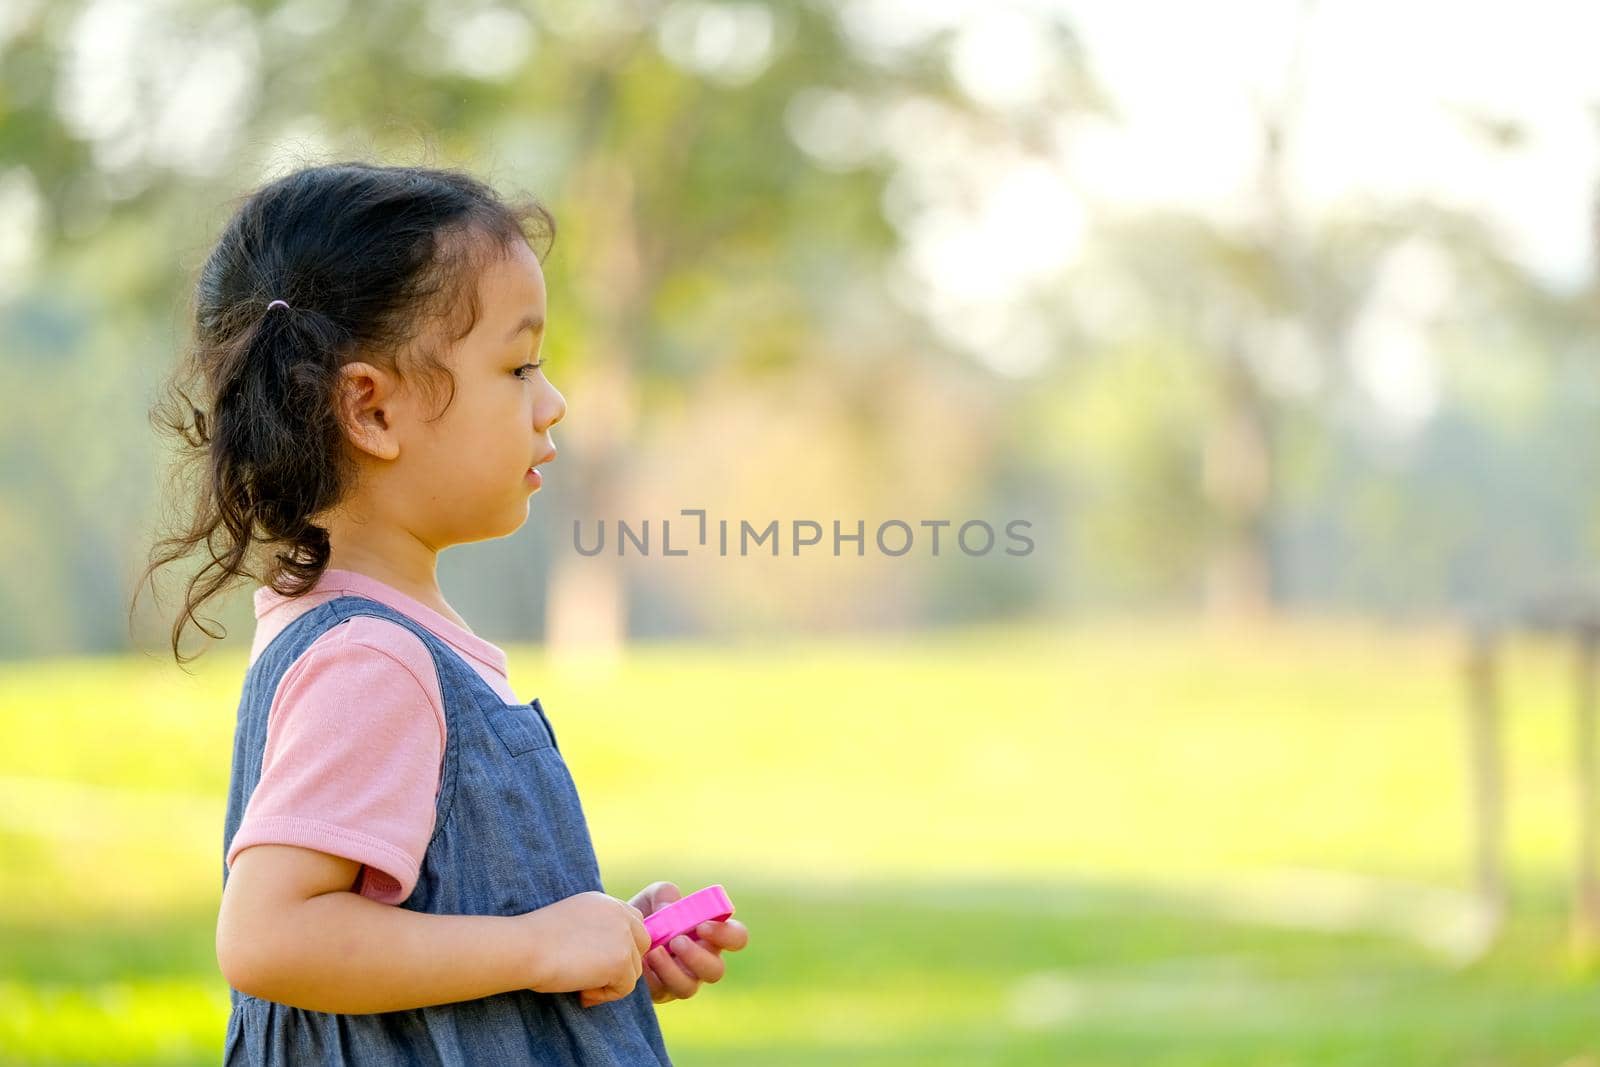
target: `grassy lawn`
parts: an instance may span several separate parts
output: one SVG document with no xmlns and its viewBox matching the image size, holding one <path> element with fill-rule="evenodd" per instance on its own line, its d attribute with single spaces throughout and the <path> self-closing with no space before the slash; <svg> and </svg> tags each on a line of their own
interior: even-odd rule
<svg viewBox="0 0 1600 1067">
<path fill-rule="evenodd" d="M 1567 950 L 1565 912 L 1572 819 L 1568 662 L 1562 649 L 1522 644 L 1506 658 L 1508 790 L 1516 917 L 1500 944 L 1480 956 L 1470 899 L 1459 653 L 1451 634 L 1310 625 L 1246 633 L 1149 623 L 738 647 L 642 645 L 617 670 L 546 664 L 536 649 L 511 647 L 513 686 L 545 704 L 583 795 L 608 891 L 622 898 L 660 877 L 689 890 L 722 881 L 752 933 L 723 982 L 658 1010 L 675 1062 L 686 1064 L 1386 1065 L 1600 1067 L 1600 978 Z M 0 1063 L 205 1063 L 219 1060 L 228 1000 L 212 954 L 228 761 L 242 658 L 208 653 L 192 678 L 152 657 L 0 666 Z"/>
</svg>

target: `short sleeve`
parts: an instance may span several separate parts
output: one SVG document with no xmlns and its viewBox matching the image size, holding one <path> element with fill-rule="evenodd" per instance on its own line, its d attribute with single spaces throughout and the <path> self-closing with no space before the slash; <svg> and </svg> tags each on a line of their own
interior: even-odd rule
<svg viewBox="0 0 1600 1067">
<path fill-rule="evenodd" d="M 225 858 L 230 867 L 241 850 L 255 844 L 289 844 L 331 853 L 364 864 L 359 892 L 383 903 L 399 904 L 412 894 L 433 829 L 445 738 L 445 721 L 436 668 L 427 646 L 411 631 L 389 620 L 357 615 L 320 635 L 283 673 L 269 713 L 262 772 Z"/>
</svg>

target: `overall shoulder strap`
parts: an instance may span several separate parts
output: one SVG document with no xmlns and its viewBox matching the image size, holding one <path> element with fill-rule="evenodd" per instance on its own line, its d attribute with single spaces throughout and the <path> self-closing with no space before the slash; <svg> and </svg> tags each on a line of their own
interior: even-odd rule
<svg viewBox="0 0 1600 1067">
<path fill-rule="evenodd" d="M 444 642 L 424 626 L 402 612 L 371 598 L 351 594 L 340 596 L 304 613 L 292 621 L 266 646 L 250 669 L 251 674 L 259 674 L 262 681 L 275 686 L 278 678 L 308 647 L 331 628 L 357 616 L 371 616 L 383 618 L 402 626 L 417 636 L 432 654 L 441 684 L 445 684 L 457 658 Z"/>
<path fill-rule="evenodd" d="M 432 655 L 446 719 L 445 748 L 435 835 L 441 830 L 454 798 L 459 730 L 454 696 L 481 679 L 441 638 L 402 612 L 373 599 L 353 594 L 340 596 L 306 612 L 292 621 L 267 645 L 250 669 L 245 684 L 247 702 L 254 691 L 260 707 L 265 707 L 287 669 L 317 638 L 335 626 L 355 616 L 379 617 L 401 625 L 416 635 Z"/>
</svg>

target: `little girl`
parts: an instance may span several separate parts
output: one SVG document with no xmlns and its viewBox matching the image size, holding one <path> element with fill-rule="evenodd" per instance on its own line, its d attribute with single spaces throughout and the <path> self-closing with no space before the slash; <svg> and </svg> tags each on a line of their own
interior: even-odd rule
<svg viewBox="0 0 1600 1067">
<path fill-rule="evenodd" d="M 223 888 L 215 947 L 231 998 L 226 1064 L 366 1063 L 623 1065 L 670 1064 L 652 1002 L 686 997 L 724 975 L 720 952 L 747 944 L 742 923 L 710 923 L 651 952 L 642 917 L 680 896 L 672 882 L 653 882 L 627 903 L 604 893 L 581 802 L 541 702 L 520 703 L 507 683 L 505 653 L 475 633 L 441 596 L 434 567 L 443 547 L 513 534 L 525 521 L 566 402 L 540 369 L 546 286 L 526 226 L 549 248 L 555 223 L 538 202 L 506 204 L 486 185 L 460 172 L 351 163 L 307 168 L 268 184 L 243 201 L 203 266 L 195 295 L 196 341 L 175 378 L 165 419 L 197 463 L 198 504 L 186 532 L 159 542 L 145 576 L 201 547 L 205 551 L 171 635 L 174 657 L 185 628 L 203 602 L 260 569 L 255 636 L 238 710 L 223 846 Z"/>
</svg>

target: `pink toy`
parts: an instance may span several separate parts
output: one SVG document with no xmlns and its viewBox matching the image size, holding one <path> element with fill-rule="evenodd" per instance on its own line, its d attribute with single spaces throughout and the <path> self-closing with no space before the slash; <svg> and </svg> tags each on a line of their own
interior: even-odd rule
<svg viewBox="0 0 1600 1067">
<path fill-rule="evenodd" d="M 702 922 L 725 920 L 734 913 L 734 908 L 722 885 L 715 884 L 696 891 L 655 911 L 643 920 L 651 939 L 651 950 L 680 934 L 688 934 L 694 938 L 693 930 Z"/>
</svg>

